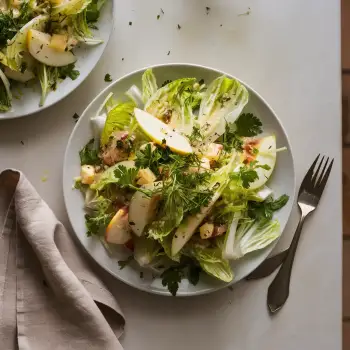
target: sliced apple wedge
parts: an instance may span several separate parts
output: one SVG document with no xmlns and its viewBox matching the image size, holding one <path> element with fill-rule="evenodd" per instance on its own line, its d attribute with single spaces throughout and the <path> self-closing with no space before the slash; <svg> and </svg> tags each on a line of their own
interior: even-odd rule
<svg viewBox="0 0 350 350">
<path fill-rule="evenodd" d="M 35 76 L 33 72 L 31 70 L 27 69 L 22 73 L 23 72 L 13 70 L 8 67 L 5 67 L 4 72 L 7 77 L 13 80 L 18 81 L 24 83 L 34 78 Z"/>
<path fill-rule="evenodd" d="M 142 130 L 156 143 L 160 145 L 166 144 L 173 152 L 184 155 L 189 154 L 194 152 L 187 138 L 178 133 L 171 127 L 152 115 L 135 107 L 135 111 L 134 109 L 136 119 Z"/>
<path fill-rule="evenodd" d="M 146 225 L 150 223 L 154 218 L 156 211 L 157 204 L 161 196 L 155 195 L 150 198 L 141 192 L 137 191 L 131 199 L 129 209 L 129 224 L 133 232 L 138 236 L 142 235 Z M 162 182 L 157 182 L 149 184 L 143 185 L 142 188 L 146 190 L 154 190 L 154 189 L 162 186 Z"/>
<path fill-rule="evenodd" d="M 127 208 L 119 209 L 110 222 L 106 229 L 105 236 L 105 240 L 109 243 L 122 245 L 128 242 L 132 238 L 129 226 L 128 219 L 128 212 Z"/>
<path fill-rule="evenodd" d="M 28 49 L 30 53 L 36 60 L 49 66 L 58 67 L 65 66 L 76 62 L 76 56 L 74 56 L 72 52 L 68 51 L 59 51 L 51 47 L 50 48 L 51 39 L 50 35 L 33 29 L 29 29 L 27 36 L 27 43 Z"/>
<path fill-rule="evenodd" d="M 262 187 L 269 179 L 274 169 L 276 161 L 276 140 L 275 136 L 269 136 L 267 137 L 261 138 L 258 142 L 254 144 L 254 148 L 258 149 L 257 155 L 253 157 L 254 158 L 250 160 L 255 160 L 257 165 L 267 165 L 268 169 L 258 167 L 255 169 L 257 173 L 258 177 L 254 182 L 250 183 L 249 189 L 254 190 Z"/>
</svg>

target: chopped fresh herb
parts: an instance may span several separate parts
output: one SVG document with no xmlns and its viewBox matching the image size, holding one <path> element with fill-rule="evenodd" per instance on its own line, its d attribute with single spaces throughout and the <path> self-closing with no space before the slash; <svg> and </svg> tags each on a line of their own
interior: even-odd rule
<svg viewBox="0 0 350 350">
<path fill-rule="evenodd" d="M 236 132 L 239 136 L 250 137 L 255 136 L 261 133 L 262 131 L 262 124 L 259 118 L 254 115 L 251 113 L 244 113 L 239 116 L 235 122 L 236 128 Z"/>
<path fill-rule="evenodd" d="M 163 15 L 164 13 L 164 11 L 161 7 L 160 10 Z"/>
<path fill-rule="evenodd" d="M 248 10 L 245 12 L 237 15 L 240 16 L 246 16 L 250 15 L 251 11 L 251 9 L 252 8 L 248 7 Z"/>
<path fill-rule="evenodd" d="M 99 157 L 98 156 L 98 150 L 94 148 L 94 139 L 91 139 L 79 153 L 81 164 L 82 165 L 97 165 L 101 162 Z"/>
<path fill-rule="evenodd" d="M 120 260 L 119 259 L 118 264 L 120 268 L 120 270 L 121 270 L 131 263 L 134 259 L 134 258 L 132 255 L 130 256 L 125 260 Z"/>
<path fill-rule="evenodd" d="M 170 267 L 161 274 L 160 276 L 162 279 L 162 285 L 167 287 L 170 293 L 175 297 L 179 287 L 179 283 L 181 283 L 181 280 L 183 276 L 183 272 L 181 268 L 179 267 Z"/>
<path fill-rule="evenodd" d="M 122 58 L 122 61 L 124 61 L 124 58 Z"/>
<path fill-rule="evenodd" d="M 194 143 L 203 141 L 204 137 L 201 132 L 199 127 L 194 126 L 192 132 L 192 133 L 188 138 L 191 144 L 195 144 Z"/>
<path fill-rule="evenodd" d="M 203 85 L 205 82 L 203 78 L 201 79 L 200 79 L 198 83 L 200 84 L 198 85 Z"/>
<path fill-rule="evenodd" d="M 73 64 L 69 64 L 69 65 L 61 67 L 57 67 L 58 71 L 59 78 L 64 79 L 67 77 L 71 78 L 73 80 L 77 79 L 79 77 L 80 73 L 79 71 L 75 69 L 75 65 Z"/>
<path fill-rule="evenodd" d="M 77 113 L 74 113 L 74 114 L 72 118 L 77 121 L 80 117 Z"/>
<path fill-rule="evenodd" d="M 259 153 L 259 149 L 254 147 L 251 152 L 253 155 L 257 155 Z"/>
<path fill-rule="evenodd" d="M 3 12 L 5 11 L 0 11 L 0 47 L 2 48 L 7 45 L 7 41 L 12 39 L 21 28 L 33 18 L 35 14 L 30 7 L 29 2 L 24 2 L 20 5 L 19 16 L 14 16 L 14 11 Z"/>
<path fill-rule="evenodd" d="M 112 82 L 112 80 L 111 75 L 107 73 L 104 78 L 104 81 L 107 82 Z"/>
<path fill-rule="evenodd" d="M 129 26 L 132 26 L 132 22 L 130 20 L 129 22 Z"/>
<path fill-rule="evenodd" d="M 163 87 L 172 82 L 172 80 L 165 80 L 161 86 L 162 87 Z"/>
<path fill-rule="evenodd" d="M 158 13 L 157 18 L 158 21 L 160 19 L 160 15 Z"/>
<path fill-rule="evenodd" d="M 171 51 L 169 50 L 167 54 L 169 56 Z"/>
<path fill-rule="evenodd" d="M 125 187 L 134 184 L 137 176 L 138 170 L 137 168 L 127 168 L 123 165 L 119 165 L 114 172 L 116 177 L 117 179 L 118 177 L 118 185 L 122 187 Z"/>
<path fill-rule="evenodd" d="M 245 188 L 249 188 L 251 183 L 258 179 L 258 175 L 256 171 L 252 167 L 248 166 L 242 166 L 239 171 L 238 176 L 242 182 L 242 186 Z M 237 176 L 235 173 L 234 177 Z"/>
<path fill-rule="evenodd" d="M 221 27 L 224 25 L 220 24 L 220 28 Z"/>
<path fill-rule="evenodd" d="M 23 146 L 24 144 L 24 142 L 22 140 L 20 141 Z"/>
<path fill-rule="evenodd" d="M 274 212 L 280 209 L 288 203 L 289 197 L 288 195 L 283 195 L 278 198 L 275 201 L 272 196 L 268 197 L 265 201 L 261 202 L 257 202 L 253 201 L 249 202 L 248 212 L 249 216 L 262 222 L 267 222 L 271 220 Z"/>
<path fill-rule="evenodd" d="M 225 127 L 225 132 L 221 138 L 221 142 L 224 147 L 224 151 L 231 152 L 233 148 L 239 152 L 243 152 L 243 139 L 235 133 L 236 128 L 234 123 L 227 123 Z"/>
<path fill-rule="evenodd" d="M 181 27 L 178 23 L 177 25 L 177 29 L 180 30 L 181 28 Z"/>
<path fill-rule="evenodd" d="M 208 15 L 211 9 L 211 8 L 207 6 L 206 9 L 206 14 Z"/>
</svg>

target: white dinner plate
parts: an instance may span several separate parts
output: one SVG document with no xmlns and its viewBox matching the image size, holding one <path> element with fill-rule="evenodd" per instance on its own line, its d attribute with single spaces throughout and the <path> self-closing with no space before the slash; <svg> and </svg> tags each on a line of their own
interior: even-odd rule
<svg viewBox="0 0 350 350">
<path fill-rule="evenodd" d="M 11 119 L 26 116 L 40 111 L 51 106 L 64 98 L 77 88 L 84 80 L 94 68 L 102 55 L 108 42 L 111 33 L 113 28 L 113 0 L 107 0 L 101 10 L 100 18 L 96 24 L 97 30 L 92 30 L 95 38 L 103 39 L 103 43 L 93 46 L 89 46 L 84 44 L 80 44 L 74 50 L 74 54 L 78 57 L 74 68 L 80 71 L 80 75 L 76 80 L 72 80 L 68 77 L 58 85 L 56 91 L 51 91 L 47 97 L 44 106 L 40 107 L 39 103 L 41 95 L 41 89 L 38 81 L 34 86 L 25 87 L 24 84 L 11 84 L 13 94 L 12 109 L 5 113 L 0 113 L 0 120 L 5 119 Z"/>
<path fill-rule="evenodd" d="M 101 266 L 115 277 L 136 288 L 152 293 L 164 295 L 170 295 L 167 289 L 163 287 L 159 278 L 154 278 L 151 272 L 141 268 L 134 262 L 121 270 L 118 265 L 118 260 L 125 260 L 130 254 L 124 247 L 120 247 L 113 256 L 109 255 L 98 239 L 86 236 L 86 232 L 83 207 L 84 203 L 82 194 L 77 190 L 72 189 L 73 180 L 80 172 L 80 165 L 79 152 L 92 137 L 90 126 L 90 118 L 96 115 L 98 109 L 108 94 L 112 91 L 116 97 L 123 95 L 130 86 L 134 84 L 141 88 L 141 77 L 145 68 L 129 74 L 114 82 L 101 92 L 86 108 L 76 125 L 70 137 L 65 154 L 63 173 L 63 186 L 65 203 L 69 218 L 77 237 L 90 256 Z M 292 153 L 286 133 L 276 115 L 260 95 L 246 84 L 242 82 L 248 89 L 250 96 L 249 102 L 244 111 L 253 113 L 261 119 L 263 124 L 264 134 L 275 134 L 277 139 L 277 147 L 287 146 L 288 150 L 278 154 L 276 166 L 268 185 L 273 189 L 276 196 L 287 194 L 290 198 L 286 206 L 277 212 L 275 216 L 279 221 L 283 232 L 290 215 L 294 199 L 295 185 L 295 176 Z M 262 250 L 247 255 L 242 259 L 234 262 L 232 266 L 235 276 L 233 281 L 229 284 L 215 280 L 203 273 L 199 282 L 195 287 L 186 280 L 182 281 L 176 296 L 192 296 L 211 292 L 235 283 L 246 276 L 262 263 L 275 246 L 275 243 Z M 208 82 L 223 74 L 229 77 L 234 77 L 229 74 L 213 69 L 201 66 L 186 64 L 168 64 L 152 67 L 159 84 L 166 80 L 172 80 L 185 77 L 194 77 L 198 79 L 203 79 Z M 144 278 L 139 278 L 142 270 Z"/>
</svg>

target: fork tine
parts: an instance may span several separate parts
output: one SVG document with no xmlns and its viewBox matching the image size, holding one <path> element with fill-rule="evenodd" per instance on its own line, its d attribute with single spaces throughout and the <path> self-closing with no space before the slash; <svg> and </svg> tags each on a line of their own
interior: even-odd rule
<svg viewBox="0 0 350 350">
<path fill-rule="evenodd" d="M 304 187 L 305 188 L 307 186 L 312 184 L 312 182 L 311 182 L 314 170 L 320 156 L 320 154 L 318 154 L 318 155 L 312 164 L 304 177 L 303 181 L 302 182 L 300 187 L 299 194 L 300 194 Z"/>
<path fill-rule="evenodd" d="M 322 180 L 327 169 L 327 166 L 329 161 L 329 157 L 328 156 L 324 165 L 321 173 L 318 179 L 317 178 L 317 182 L 315 186 L 317 187 L 320 186 Z"/>
<path fill-rule="evenodd" d="M 319 173 L 325 157 L 323 155 L 322 158 L 317 168 L 317 169 L 314 174 L 311 181 L 312 181 L 312 185 L 315 187 L 316 187 Z"/>
<path fill-rule="evenodd" d="M 332 159 L 332 160 L 326 171 L 324 176 L 323 177 L 320 181 L 319 185 L 318 186 L 318 195 L 321 196 L 325 187 L 331 171 L 333 165 L 334 159 Z"/>
</svg>

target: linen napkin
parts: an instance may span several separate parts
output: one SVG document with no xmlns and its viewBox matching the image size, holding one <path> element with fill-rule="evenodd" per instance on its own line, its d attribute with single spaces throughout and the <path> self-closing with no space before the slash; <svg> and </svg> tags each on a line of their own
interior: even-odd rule
<svg viewBox="0 0 350 350">
<path fill-rule="evenodd" d="M 119 350 L 123 349 L 117 338 L 122 334 L 125 321 L 117 302 L 105 285 L 93 272 L 83 252 L 78 249 L 71 237 L 23 174 L 13 170 L 6 170 L 0 174 L 0 349 L 36 350 L 79 349 Z"/>
</svg>

